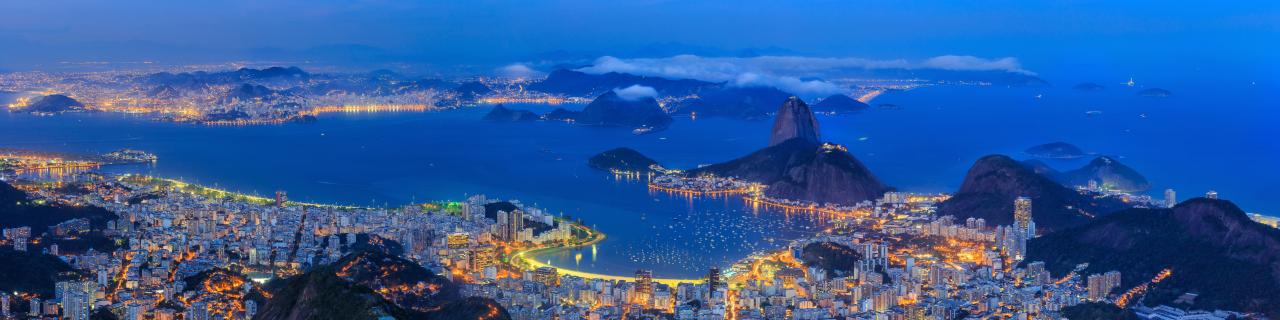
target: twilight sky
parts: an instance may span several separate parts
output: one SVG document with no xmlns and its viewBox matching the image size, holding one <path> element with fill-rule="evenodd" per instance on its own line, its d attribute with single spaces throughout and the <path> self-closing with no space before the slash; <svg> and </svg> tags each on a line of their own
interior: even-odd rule
<svg viewBox="0 0 1280 320">
<path fill-rule="evenodd" d="M 295 0 L 275 1 L 233 0 L 219 1 L 45 0 L 41 1 L 0 1 L 0 69 L 45 68 L 59 61 L 96 61 L 223 62 L 231 60 L 308 60 L 342 64 L 410 63 L 414 64 L 499 66 L 517 62 L 534 63 L 547 59 L 617 57 L 666 57 L 685 52 L 705 56 L 741 56 L 746 49 L 761 55 L 920 60 L 943 55 L 969 55 L 993 59 L 1013 56 L 1023 68 L 1043 74 L 1089 67 L 1133 67 L 1156 71 L 1169 68 L 1233 68 L 1276 70 L 1280 36 L 1280 1 L 1222 1 L 1207 3 L 1152 1 L 676 1 L 486 1 Z"/>
</svg>

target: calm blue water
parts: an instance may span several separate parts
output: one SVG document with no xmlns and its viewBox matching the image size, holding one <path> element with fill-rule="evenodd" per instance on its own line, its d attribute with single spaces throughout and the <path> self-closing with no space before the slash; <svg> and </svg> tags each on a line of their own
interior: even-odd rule
<svg viewBox="0 0 1280 320">
<path fill-rule="evenodd" d="M 688 199 L 648 193 L 642 183 L 621 181 L 585 167 L 587 157 L 618 145 L 634 148 L 672 167 L 689 167 L 726 160 L 765 146 L 771 122 L 716 119 L 679 119 L 665 132 L 637 137 L 626 130 L 576 126 L 555 122 L 519 123 L 487 123 L 478 120 L 487 108 L 441 112 L 325 115 L 315 124 L 248 127 L 207 127 L 149 121 L 139 117 L 104 114 L 73 114 L 49 117 L 0 114 L 0 146 L 66 152 L 103 152 L 125 147 L 154 151 L 162 160 L 141 171 L 244 191 L 265 194 L 286 189 L 293 199 L 332 203 L 392 205 L 417 201 L 464 198 L 469 193 L 516 199 L 584 220 L 610 235 L 593 254 L 591 249 L 546 256 L 554 265 L 615 274 L 628 274 L 638 268 L 653 269 L 659 277 L 699 276 L 710 266 L 724 266 L 754 251 L 812 231 L 819 221 L 773 212 L 751 212 L 735 199 Z M 1076 92 L 1068 88 L 1004 88 L 938 87 L 891 93 L 879 97 L 871 104 L 896 103 L 898 110 L 874 109 L 860 114 L 819 118 L 824 139 L 846 145 L 885 182 L 906 191 L 944 192 L 956 189 L 969 165 L 980 156 L 993 153 L 1019 154 L 1027 146 L 1061 139 L 1093 152 L 1118 156 L 1152 180 L 1154 193 L 1173 187 L 1185 198 L 1213 189 L 1252 212 L 1278 213 L 1280 208 L 1267 189 L 1280 179 L 1280 150 L 1276 91 L 1248 84 L 1208 89 L 1169 87 L 1176 95 L 1165 99 L 1133 96 L 1134 89 L 1111 86 L 1104 92 Z M 1086 160 L 1052 162 L 1062 170 L 1083 164 Z M 550 106 L 516 106 L 549 111 Z M 1085 116 L 1091 110 L 1103 111 L 1099 116 Z"/>
</svg>

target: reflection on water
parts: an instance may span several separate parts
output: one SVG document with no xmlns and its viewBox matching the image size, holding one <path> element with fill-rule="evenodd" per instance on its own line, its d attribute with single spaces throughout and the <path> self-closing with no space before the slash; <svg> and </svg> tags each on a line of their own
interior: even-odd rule
<svg viewBox="0 0 1280 320">
<path fill-rule="evenodd" d="M 282 189 L 299 201 L 366 205 L 401 204 L 413 201 L 462 199 L 471 194 L 485 194 L 492 198 L 515 199 L 583 221 L 609 235 L 596 246 L 547 255 L 538 259 L 598 273 L 629 274 L 642 267 L 664 277 L 696 277 L 712 266 L 725 266 L 755 250 L 784 244 L 787 239 L 816 231 L 825 222 L 810 215 L 753 209 L 737 197 L 693 198 L 650 192 L 643 181 L 621 179 L 586 167 L 586 160 L 595 153 L 621 146 L 633 148 L 671 168 L 689 168 L 742 156 L 766 145 L 771 122 L 678 117 L 668 131 L 636 136 L 627 130 L 581 126 L 559 122 L 491 123 L 480 121 L 488 106 L 454 111 L 322 115 L 316 123 L 236 127 L 212 127 L 152 121 L 142 117 L 107 114 L 72 114 L 44 117 L 5 113 L 0 116 L 0 146 L 62 152 L 100 153 L 127 147 L 152 152 L 162 159 L 151 168 L 106 167 L 102 170 L 140 171 L 259 195 Z M 874 108 L 858 114 L 819 117 L 823 139 L 844 145 L 884 182 L 906 192 L 945 192 L 955 190 L 972 161 L 986 154 L 1003 153 L 1019 156 L 1025 147 L 1052 141 L 1068 141 L 1094 153 L 1114 155 L 1149 178 L 1156 194 L 1170 187 L 1190 196 L 1212 188 L 1249 211 L 1277 214 L 1280 204 L 1269 200 L 1267 181 L 1280 181 L 1280 171 L 1271 167 L 1280 161 L 1280 127 L 1273 126 L 1280 112 L 1266 103 L 1275 99 L 1262 88 L 1226 88 L 1202 95 L 1191 89 L 1173 88 L 1177 95 L 1166 99 L 1141 98 L 1121 89 L 1085 93 L 1067 88 L 931 88 L 881 94 L 871 105 L 892 104 L 894 109 Z M 1061 169 L 1083 164 L 1083 160 L 1050 162 Z M 1209 105 L 1230 105 L 1230 113 L 1205 110 Z M 560 106 L 512 105 L 545 112 Z M 1104 110 L 1100 117 L 1085 116 L 1088 110 Z"/>
</svg>

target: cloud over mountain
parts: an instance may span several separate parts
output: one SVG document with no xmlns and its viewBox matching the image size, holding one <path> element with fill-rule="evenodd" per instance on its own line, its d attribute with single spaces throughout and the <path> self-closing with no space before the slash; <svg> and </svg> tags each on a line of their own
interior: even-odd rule
<svg viewBox="0 0 1280 320">
<path fill-rule="evenodd" d="M 637 85 L 633 85 L 625 88 L 617 88 L 612 91 L 624 100 L 633 101 L 645 98 L 658 97 L 658 92 L 652 87 Z"/>
<path fill-rule="evenodd" d="M 626 59 L 609 56 L 600 57 L 590 66 L 577 69 L 582 72 L 594 74 L 613 72 L 678 79 L 691 79 L 715 82 L 724 82 L 736 86 L 770 86 L 799 95 L 810 96 L 828 95 L 845 91 L 840 85 L 816 78 L 837 75 L 840 70 L 916 69 L 932 69 L 958 71 L 1001 71 L 1028 74 L 1033 74 L 1021 68 L 1017 58 L 984 59 L 979 57 L 949 55 L 930 58 L 922 61 L 910 61 L 903 59 L 879 60 L 850 57 L 833 58 L 792 56 L 730 57 L 705 57 L 693 55 L 679 55 L 665 58 L 636 58 Z"/>
</svg>

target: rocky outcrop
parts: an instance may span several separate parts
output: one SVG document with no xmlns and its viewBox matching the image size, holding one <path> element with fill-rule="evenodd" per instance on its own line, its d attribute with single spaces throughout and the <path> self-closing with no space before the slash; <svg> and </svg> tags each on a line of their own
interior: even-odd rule
<svg viewBox="0 0 1280 320">
<path fill-rule="evenodd" d="M 1003 155 L 990 155 L 977 160 L 968 172 L 959 190 L 949 199 L 938 206 L 939 215 L 951 215 L 962 219 L 972 217 L 985 219 L 989 225 L 1012 225 L 1014 200 L 1023 195 L 1032 199 L 1033 220 L 1040 229 L 1057 230 L 1086 223 L 1093 217 L 1100 216 L 1125 208 L 1124 204 L 1114 198 L 1098 198 L 1072 190 L 1021 163 Z"/>
<path fill-rule="evenodd" d="M 1239 208 L 1226 200 L 1196 198 L 1184 202 L 1170 209 L 1128 209 L 1074 228 L 1068 229 L 1031 240 L 1028 245 L 1028 261 L 1045 261 L 1050 271 L 1062 275 L 1080 263 L 1089 262 L 1087 273 L 1098 273 L 1117 269 L 1122 275 L 1122 288 L 1132 287 L 1149 280 L 1163 269 L 1171 269 L 1172 275 L 1151 290 L 1145 298 L 1148 305 L 1169 303 L 1186 292 L 1198 293 L 1191 308 L 1208 310 L 1223 309 L 1264 313 L 1273 318 L 1280 314 L 1280 231 L 1253 221 Z"/>
<path fill-rule="evenodd" d="M 772 129 L 770 139 L 770 146 L 777 145 L 791 139 L 800 139 L 813 144 L 817 144 L 821 141 L 819 137 L 819 130 L 817 122 L 811 110 L 803 101 L 796 97 L 791 97 L 779 108 Z"/>
</svg>

